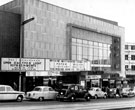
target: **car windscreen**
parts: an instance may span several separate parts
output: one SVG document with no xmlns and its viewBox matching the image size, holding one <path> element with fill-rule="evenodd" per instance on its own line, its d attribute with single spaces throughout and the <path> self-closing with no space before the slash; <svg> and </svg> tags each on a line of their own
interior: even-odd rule
<svg viewBox="0 0 135 110">
<path fill-rule="evenodd" d="M 63 84 L 62 89 L 68 89 L 69 86 L 65 85 L 64 86 Z"/>
<path fill-rule="evenodd" d="M 95 89 L 91 88 L 89 90 L 91 91 Z"/>
<path fill-rule="evenodd" d="M 34 91 L 42 91 L 40 90 L 42 89 L 37 87 L 32 90 Z"/>
</svg>

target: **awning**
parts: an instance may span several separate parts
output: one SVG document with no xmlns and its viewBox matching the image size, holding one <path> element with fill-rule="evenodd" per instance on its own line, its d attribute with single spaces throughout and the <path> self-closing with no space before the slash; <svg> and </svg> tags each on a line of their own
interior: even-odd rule
<svg viewBox="0 0 135 110">
<path fill-rule="evenodd" d="M 44 77 L 47 76 L 61 76 L 61 75 L 59 71 L 26 71 L 26 75 L 27 77 L 40 76 Z"/>
</svg>

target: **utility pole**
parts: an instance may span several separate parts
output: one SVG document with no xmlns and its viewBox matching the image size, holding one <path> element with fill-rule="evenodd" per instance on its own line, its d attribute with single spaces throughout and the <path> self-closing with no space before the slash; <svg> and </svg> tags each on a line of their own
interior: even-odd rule
<svg viewBox="0 0 135 110">
<path fill-rule="evenodd" d="M 21 87 L 22 83 L 21 85 L 22 80 L 21 77 L 22 79 L 21 66 L 21 62 L 22 56 L 23 44 L 22 46 L 23 42 L 23 38 L 22 40 L 23 34 L 23 26 L 28 23 L 34 20 L 36 18 L 33 17 L 31 18 L 26 20 L 21 23 L 20 28 L 21 28 L 20 31 L 20 52 L 19 65 L 19 91 L 21 91 Z"/>
</svg>

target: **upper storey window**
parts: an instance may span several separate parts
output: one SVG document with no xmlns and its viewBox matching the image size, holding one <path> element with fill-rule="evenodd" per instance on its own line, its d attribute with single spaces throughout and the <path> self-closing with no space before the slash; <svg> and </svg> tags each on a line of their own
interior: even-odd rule
<svg viewBox="0 0 135 110">
<path fill-rule="evenodd" d="M 128 50 L 128 45 L 125 45 L 125 49 Z"/>
<path fill-rule="evenodd" d="M 131 45 L 131 50 L 135 50 L 135 45 Z"/>
</svg>

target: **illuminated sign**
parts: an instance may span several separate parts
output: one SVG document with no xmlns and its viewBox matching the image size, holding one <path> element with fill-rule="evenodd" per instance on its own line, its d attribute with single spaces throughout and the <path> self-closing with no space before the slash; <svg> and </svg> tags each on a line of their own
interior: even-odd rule
<svg viewBox="0 0 135 110">
<path fill-rule="evenodd" d="M 50 63 L 49 68 L 50 70 L 55 71 L 87 71 L 91 70 L 91 66 L 89 61 L 75 61 L 61 60 L 50 60 L 49 65 Z"/>
<path fill-rule="evenodd" d="M 34 59 L 22 58 L 21 61 L 21 69 L 22 71 L 31 70 L 44 70 L 44 59 Z M 1 65 L 1 70 L 11 70 L 14 71 L 12 70 L 17 71 L 19 70 L 20 61 L 19 63 L 19 58 L 2 58 Z"/>
</svg>

